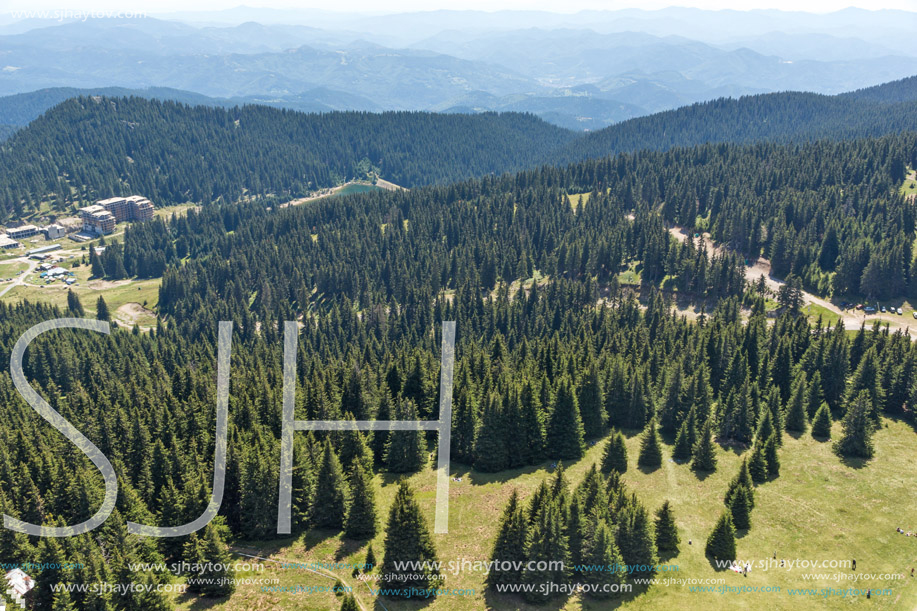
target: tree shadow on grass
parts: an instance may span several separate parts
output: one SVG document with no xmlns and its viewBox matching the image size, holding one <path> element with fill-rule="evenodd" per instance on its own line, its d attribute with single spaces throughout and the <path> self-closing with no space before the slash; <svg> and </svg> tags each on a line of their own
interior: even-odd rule
<svg viewBox="0 0 917 611">
<path fill-rule="evenodd" d="M 706 553 L 705 557 L 712 568 L 717 572 L 721 572 L 729 570 L 729 560 L 718 560 Z M 726 565 L 724 567 L 717 563 L 722 563 Z"/>
<path fill-rule="evenodd" d="M 462 479 L 462 483 L 450 482 L 450 484 L 462 485 L 466 483 L 477 486 L 493 483 L 504 483 L 524 475 L 528 475 L 543 470 L 549 473 L 555 471 L 562 461 L 546 461 L 537 464 L 522 466 L 493 473 L 479 472 L 466 465 L 452 463 L 450 469 L 450 478 Z M 563 461 L 567 464 L 571 464 L 577 461 Z"/>
<path fill-rule="evenodd" d="M 342 531 L 331 529 L 313 529 L 308 530 L 303 538 L 303 542 L 304 546 L 307 551 L 312 549 L 339 535 Z"/>
<path fill-rule="evenodd" d="M 431 605 L 436 601 L 435 597 L 424 598 L 418 597 L 407 598 L 385 597 L 379 597 L 374 602 L 373 607 L 374 611 L 389 611 L 396 608 L 400 611 L 415 611 L 426 608 Z"/>
<path fill-rule="evenodd" d="M 485 609 L 495 611 L 501 611 L 509 609 L 537 609 L 541 611 L 558 611 L 566 607 L 571 601 L 572 597 L 556 596 L 543 603 L 535 603 L 529 602 L 517 595 L 502 594 L 495 592 L 493 588 L 487 588 L 485 592 Z M 582 597 L 582 609 L 616 609 L 627 603 L 633 602 L 639 596 L 643 594 L 648 590 L 648 586 L 644 584 L 633 584 L 631 591 L 603 599 L 587 597 Z"/>
<path fill-rule="evenodd" d="M 735 535 L 736 539 L 741 539 L 745 537 L 749 534 L 750 529 L 737 529 L 739 528 L 735 529 Z"/>
<path fill-rule="evenodd" d="M 659 551 L 658 556 L 659 564 L 665 564 L 669 561 L 679 556 L 680 551 Z M 687 542 L 683 542 L 678 545 L 683 546 L 687 545 Z"/>
<path fill-rule="evenodd" d="M 750 444 L 732 440 L 721 440 L 717 439 L 716 443 L 723 451 L 732 451 L 735 455 L 740 456 L 750 448 Z"/>
<path fill-rule="evenodd" d="M 190 605 L 186 607 L 192 611 L 202 611 L 223 606 L 229 599 L 228 597 L 204 597 L 185 591 L 175 601 L 180 605 Z"/>
<path fill-rule="evenodd" d="M 660 469 L 662 465 L 650 466 L 641 466 L 637 465 L 637 470 L 644 474 L 650 474 Z"/>
<path fill-rule="evenodd" d="M 691 469 L 693 473 L 698 480 L 702 482 L 712 475 L 716 470 L 707 471 L 694 469 Z"/>
<path fill-rule="evenodd" d="M 368 544 L 370 540 L 353 540 L 345 538 L 342 539 L 341 543 L 335 552 L 334 558 L 336 562 L 339 562 L 345 558 L 354 554 L 360 550 L 363 546 Z"/>
<path fill-rule="evenodd" d="M 863 469 L 869 466 L 872 459 L 868 459 L 859 457 L 845 457 L 840 458 L 841 462 L 846 466 L 850 468 L 857 469 Z"/>
</svg>

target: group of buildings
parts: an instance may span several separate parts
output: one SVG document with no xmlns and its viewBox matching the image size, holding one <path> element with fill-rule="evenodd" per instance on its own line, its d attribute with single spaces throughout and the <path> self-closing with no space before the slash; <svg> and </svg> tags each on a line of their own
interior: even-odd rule
<svg viewBox="0 0 917 611">
<path fill-rule="evenodd" d="M 20 247 L 20 241 L 42 233 L 48 241 L 60 239 L 75 231 L 78 242 L 113 233 L 117 223 L 130 221 L 141 222 L 152 220 L 154 213 L 154 205 L 145 197 L 136 195 L 127 197 L 115 197 L 97 201 L 94 205 L 88 206 L 79 210 L 79 223 L 75 224 L 54 223 L 42 228 L 30 224 L 8 229 L 5 234 L 0 234 L 0 250 Z"/>
</svg>

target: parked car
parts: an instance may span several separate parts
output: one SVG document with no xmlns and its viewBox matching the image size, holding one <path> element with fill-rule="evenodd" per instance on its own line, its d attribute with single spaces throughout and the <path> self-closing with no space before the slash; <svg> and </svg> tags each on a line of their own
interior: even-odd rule
<svg viewBox="0 0 917 611">
<path fill-rule="evenodd" d="M 913 318 L 917 319 L 917 311 L 914 311 L 913 314 Z"/>
<path fill-rule="evenodd" d="M 881 306 L 881 312 L 883 313 L 887 313 L 887 310 L 885 306 Z"/>
<path fill-rule="evenodd" d="M 903 313 L 902 307 L 901 309 L 900 307 L 896 309 L 896 314 L 898 315 L 902 315 Z"/>
<path fill-rule="evenodd" d="M 876 309 L 870 306 L 867 306 L 863 308 L 864 313 L 867 314 L 871 314 L 876 312 Z"/>
<path fill-rule="evenodd" d="M 856 307 L 857 310 L 862 310 L 863 308 L 863 304 L 857 304 Z"/>
</svg>

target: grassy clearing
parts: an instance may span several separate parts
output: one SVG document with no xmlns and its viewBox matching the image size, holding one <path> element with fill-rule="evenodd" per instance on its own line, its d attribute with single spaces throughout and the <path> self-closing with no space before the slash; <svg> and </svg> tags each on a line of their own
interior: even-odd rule
<svg viewBox="0 0 917 611">
<path fill-rule="evenodd" d="M 827 324 L 833 326 L 835 326 L 842 317 L 836 313 L 820 305 L 812 303 L 804 305 L 802 309 L 810 321 L 815 322 L 820 316 L 823 324 Z"/>
<path fill-rule="evenodd" d="M 584 193 L 572 194 L 567 194 L 567 198 L 571 207 L 574 212 L 577 212 L 580 203 L 585 206 L 588 202 L 591 195 L 588 191 Z"/>
<path fill-rule="evenodd" d="M 78 283 L 69 287 L 60 282 L 44 285 L 37 272 L 27 276 L 26 285 L 15 287 L 1 299 L 13 303 L 24 300 L 48 303 L 62 308 L 66 308 L 68 288 L 72 289 L 79 297 L 88 315 L 94 317 L 99 296 L 103 296 L 116 322 L 132 325 L 136 323 L 146 327 L 156 325 L 155 309 L 158 304 L 159 287 L 162 279 L 131 280 L 108 282 L 89 279 L 91 271 L 87 264 L 73 269 Z M 69 269 L 69 262 L 62 264 Z"/>
<path fill-rule="evenodd" d="M 199 209 L 200 205 L 189 203 L 163 207 L 157 207 L 154 212 L 154 216 L 158 218 L 168 219 L 175 215 L 180 217 L 186 215 L 189 210 L 194 209 Z"/>
<path fill-rule="evenodd" d="M 28 264 L 15 261 L 8 261 L 6 262 L 0 261 L 0 278 L 9 278 L 13 277 L 19 273 L 28 270 L 29 266 Z"/>
<path fill-rule="evenodd" d="M 779 558 L 821 561 L 857 559 L 857 574 L 908 573 L 904 580 L 874 579 L 859 581 L 803 580 L 803 572 L 851 575 L 850 569 L 753 569 L 747 578 L 729 571 L 715 571 L 704 555 L 704 541 L 724 506 L 720 499 L 743 458 L 735 449 L 719 449 L 719 470 L 700 479 L 688 467 L 666 460 L 662 468 L 645 474 L 634 467 L 640 437 L 632 433 L 628 440 L 631 467 L 624 479 L 653 512 L 667 498 L 673 505 L 682 541 L 680 554 L 664 562 L 679 566 L 669 577 L 725 580 L 728 587 L 780 586 L 781 592 L 757 594 L 696 593 L 681 585 L 653 585 L 644 593 L 601 602 L 573 597 L 534 608 L 515 598 L 483 593 L 483 574 L 471 572 L 447 573 L 443 588 L 475 588 L 475 596 L 441 597 L 432 602 L 384 600 L 375 604 L 366 585 L 353 580 L 349 570 L 334 571 L 347 585 L 355 586 L 355 593 L 367 609 L 523 609 L 644 609 L 739 608 L 750 609 L 845 608 L 867 604 L 864 596 L 852 597 L 790 596 L 789 588 L 891 588 L 892 596 L 873 596 L 868 604 L 883 609 L 917 607 L 917 578 L 909 578 L 910 566 L 917 566 L 917 538 L 896 534 L 895 527 L 917 531 L 917 520 L 912 512 L 901 511 L 917 502 L 910 466 L 917 449 L 917 437 L 906 423 L 890 422 L 876 434 L 877 457 L 867 464 L 844 464 L 831 452 L 830 443 L 821 443 L 804 434 L 799 440 L 787 436 L 781 454 L 781 477 L 757 488 L 752 530 L 738 541 L 739 557 L 754 562 L 771 558 L 776 549 Z M 495 474 L 479 474 L 455 463 L 452 474 L 464 481 L 450 484 L 450 533 L 434 536 L 440 560 L 487 560 L 500 514 L 514 487 L 526 500 L 550 470 L 547 464 Z M 239 542 L 237 546 L 286 561 L 362 562 L 366 548 L 332 533 L 311 533 L 306 537 L 268 542 Z M 332 593 L 262 593 L 260 585 L 242 585 L 231 599 L 200 608 L 237 609 L 334 609 L 340 604 Z M 276 565 L 263 575 L 278 578 L 282 585 L 334 585 L 330 578 Z M 410 477 L 430 524 L 434 515 L 435 473 L 430 468 Z M 590 448 L 585 459 L 569 466 L 567 473 L 572 485 L 580 481 L 589 465 L 600 458 L 604 441 Z M 396 488 L 394 476 L 376 476 L 378 504 L 385 517 Z M 380 562 L 383 548 L 381 534 L 372 543 Z M 192 601 L 179 599 L 181 609 L 192 609 Z"/>
<path fill-rule="evenodd" d="M 917 195 L 917 171 L 912 170 L 908 170 L 906 179 L 900 188 L 900 193 L 903 195 Z"/>
<path fill-rule="evenodd" d="M 639 263 L 635 262 L 630 262 L 625 270 L 619 272 L 618 276 L 619 284 L 624 285 L 639 286 L 641 283 L 641 275 Z"/>
</svg>

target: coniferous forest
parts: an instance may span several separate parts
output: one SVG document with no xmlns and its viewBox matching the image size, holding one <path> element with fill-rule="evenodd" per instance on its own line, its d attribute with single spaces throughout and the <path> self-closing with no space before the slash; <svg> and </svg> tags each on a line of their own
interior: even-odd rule
<svg viewBox="0 0 917 611">
<path fill-rule="evenodd" d="M 855 329 L 806 318 L 792 292 L 917 298 L 914 202 L 898 193 L 908 168 L 917 167 L 917 136 L 894 121 L 870 124 L 850 140 L 829 121 L 810 137 L 748 143 L 696 143 L 676 148 L 643 143 L 636 150 L 563 165 L 540 165 L 561 147 L 575 145 L 570 134 L 525 115 L 334 114 L 313 116 L 255 107 L 227 110 L 148 101 L 83 98 L 64 102 L 2 145 L 1 214 L 16 214 L 47 198 L 66 204 L 129 190 L 158 200 L 207 204 L 182 216 L 136 225 L 92 262 L 109 279 L 162 277 L 155 329 L 117 328 L 109 335 L 57 330 L 34 340 L 27 354 L 25 374 L 49 404 L 94 442 L 115 467 L 120 487 L 116 509 L 103 526 L 89 534 L 53 540 L 0 531 L 0 562 L 81 563 L 83 570 L 44 570 L 36 574 L 35 609 L 170 609 L 175 600 L 154 590 L 123 595 L 54 591 L 57 583 L 168 582 L 183 575 L 130 570 L 135 563 L 218 562 L 245 543 L 277 540 L 284 321 L 298 321 L 295 414 L 299 420 L 438 420 L 441 323 L 457 321 L 451 452 L 455 471 L 491 475 L 546 472 L 533 494 L 513 491 L 483 535 L 493 560 L 565 560 L 566 569 L 491 573 L 480 585 L 491 597 L 504 584 L 632 584 L 655 575 L 654 566 L 689 549 L 714 561 L 738 559 L 745 536 L 771 519 L 760 492 L 799 473 L 786 471 L 790 441 L 809 436 L 826 442 L 838 470 L 862 466 L 884 449 L 874 439 L 889 421 L 913 422 L 917 352 L 908 334 L 878 325 Z M 414 431 L 326 431 L 295 434 L 291 536 L 338 535 L 358 545 L 375 540 L 378 574 L 398 576 L 401 561 L 444 561 L 422 490 L 408 480 L 435 464 L 437 435 Z M 0 510 L 23 521 L 48 525 L 75 524 L 91 516 L 103 501 L 104 480 L 89 460 L 27 406 L 6 370 L 0 374 Z M 226 487 L 218 519 L 191 536 L 155 539 L 127 535 L 127 522 L 172 526 L 194 521 L 209 503 L 214 466 L 217 322 L 233 322 Z M 724 470 L 723 455 L 742 457 L 716 500 L 704 539 L 687 542 L 678 529 L 687 516 L 669 502 L 652 507 L 631 484 L 636 475 L 677 468 L 699 482 Z M 0 305 L 0 362 L 7 363 L 20 334 L 41 321 L 84 314 L 75 297 L 66 311 L 30 302 Z M 353 176 L 364 155 L 383 177 L 412 189 L 375 192 L 281 207 L 288 199 Z M 746 262 L 767 256 L 775 276 L 797 278 L 780 296 L 745 280 Z M 464 603 L 475 608 L 563 601 L 563 595 L 535 590 Z M 226 597 L 233 588 L 190 580 L 192 597 Z M 436 568 L 400 580 L 407 587 L 436 587 Z M 672 236 L 673 226 L 709 236 L 723 249 Z M 566 471 L 597 446 L 602 450 L 575 480 Z M 673 311 L 676 300 L 696 305 L 701 313 L 692 320 Z M 384 507 L 377 486 L 380 477 L 395 490 Z M 646 568 L 581 573 L 584 565 Z M 622 282 L 621 270 L 634 270 L 639 280 Z M 768 300 L 783 306 L 769 319 Z M 360 608 L 348 594 L 342 608 Z"/>
</svg>

